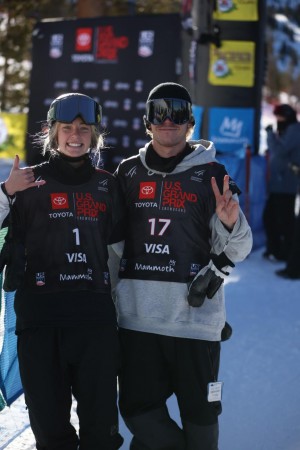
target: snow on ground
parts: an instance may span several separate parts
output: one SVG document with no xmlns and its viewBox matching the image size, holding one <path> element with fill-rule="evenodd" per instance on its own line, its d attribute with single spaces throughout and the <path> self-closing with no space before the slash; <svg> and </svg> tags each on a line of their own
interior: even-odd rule
<svg viewBox="0 0 300 450">
<path fill-rule="evenodd" d="M 299 387 L 300 371 L 300 279 L 292 281 L 281 279 L 274 274 L 275 269 L 282 268 L 282 264 L 266 261 L 261 257 L 262 249 L 257 249 L 234 269 L 225 287 L 227 302 L 227 319 L 233 327 L 233 337 L 222 345 L 220 379 L 224 382 L 223 405 L 223 412 L 220 418 L 220 450 L 300 450 L 300 391 Z M 9 407 L 0 412 L 0 450 L 25 450 L 34 449 L 34 440 L 28 422 L 23 395 Z M 121 419 L 120 423 L 121 433 L 125 439 L 122 450 L 129 450 L 130 434 Z M 175 397 L 171 397 L 169 404 L 172 415 L 178 422 L 179 418 Z M 71 414 L 76 425 L 75 405 Z"/>
</svg>

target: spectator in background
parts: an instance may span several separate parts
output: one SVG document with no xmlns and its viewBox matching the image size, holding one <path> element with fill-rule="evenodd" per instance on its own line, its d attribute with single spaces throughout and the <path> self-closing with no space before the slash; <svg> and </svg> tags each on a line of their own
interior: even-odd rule
<svg viewBox="0 0 300 450">
<path fill-rule="evenodd" d="M 274 113 L 277 123 L 277 129 L 275 132 L 270 124 L 266 129 L 267 133 L 268 154 L 269 162 L 268 196 L 263 214 L 263 219 L 266 235 L 266 248 L 263 256 L 270 260 L 286 261 L 291 248 L 293 236 L 295 217 L 295 199 L 299 182 L 296 175 L 290 169 L 291 164 L 300 164 L 300 124 L 297 120 L 296 112 L 289 104 L 279 104 L 274 109 Z"/>
<path fill-rule="evenodd" d="M 300 279 L 300 262 L 299 264 L 300 258 L 300 204 L 298 202 L 297 209 L 297 213 L 295 223 L 295 229 L 293 239 L 293 244 L 289 253 L 287 263 L 285 268 L 276 271 L 275 274 L 283 278 L 292 279 Z M 298 176 L 299 181 L 300 183 L 300 167 L 292 163 L 290 167 L 294 174 Z"/>
</svg>

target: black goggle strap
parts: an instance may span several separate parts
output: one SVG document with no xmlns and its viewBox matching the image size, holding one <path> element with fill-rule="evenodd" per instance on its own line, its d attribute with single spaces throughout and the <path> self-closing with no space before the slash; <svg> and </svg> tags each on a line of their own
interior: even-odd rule
<svg viewBox="0 0 300 450">
<path fill-rule="evenodd" d="M 57 121 L 66 123 L 70 123 L 74 120 L 79 116 L 83 119 L 86 124 L 92 125 L 92 124 L 96 125 L 100 124 L 101 120 L 101 107 L 98 103 L 91 99 L 85 97 L 73 96 L 69 96 L 71 97 L 61 99 L 56 101 L 49 110 L 47 118 L 49 124 L 51 125 L 53 121 Z"/>
<path fill-rule="evenodd" d="M 192 107 L 190 103 L 184 100 L 176 99 L 155 99 L 147 102 L 146 107 L 146 118 L 150 123 L 155 124 L 161 124 L 168 118 L 172 121 L 177 124 L 183 124 L 191 120 L 192 116 Z"/>
</svg>

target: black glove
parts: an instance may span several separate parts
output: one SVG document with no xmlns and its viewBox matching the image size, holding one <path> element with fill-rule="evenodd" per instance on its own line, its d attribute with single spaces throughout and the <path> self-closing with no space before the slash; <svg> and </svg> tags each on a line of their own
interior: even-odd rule
<svg viewBox="0 0 300 450">
<path fill-rule="evenodd" d="M 212 299 L 224 281 L 225 278 L 230 274 L 231 268 L 236 267 L 229 259 L 223 251 L 220 255 L 211 254 L 211 259 L 208 265 L 203 268 L 195 277 L 189 286 L 187 299 L 190 306 L 197 307 L 201 307 L 205 299 L 205 298 Z"/>
</svg>

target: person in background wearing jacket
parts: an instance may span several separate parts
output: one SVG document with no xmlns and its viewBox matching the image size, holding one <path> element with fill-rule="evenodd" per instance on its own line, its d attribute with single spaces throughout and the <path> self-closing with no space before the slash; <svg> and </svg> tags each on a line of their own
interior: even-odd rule
<svg viewBox="0 0 300 450">
<path fill-rule="evenodd" d="M 287 279 L 296 280 L 300 280 L 300 263 L 299 265 L 300 257 L 300 203 L 296 202 L 297 204 L 295 208 L 296 217 L 295 218 L 295 228 L 293 236 L 293 242 L 290 250 L 288 255 L 287 262 L 285 267 L 276 271 L 275 270 L 276 275 Z M 298 176 L 299 186 L 300 184 L 300 165 L 292 164 L 291 163 L 290 168 L 294 175 Z"/>
<path fill-rule="evenodd" d="M 122 161 L 116 171 L 124 195 L 126 224 L 124 250 L 118 245 L 112 246 L 120 256 L 119 281 L 114 292 L 117 310 L 121 344 L 122 366 L 119 379 L 120 395 L 120 412 L 133 437 L 130 450 L 218 450 L 218 416 L 221 412 L 221 394 L 222 384 L 218 379 L 221 334 L 225 324 L 225 314 L 223 281 L 237 262 L 243 260 L 252 249 L 252 232 L 238 204 L 237 195 L 240 191 L 223 166 L 216 161 L 214 144 L 208 141 L 188 142 L 194 127 L 191 97 L 186 88 L 180 84 L 169 82 L 154 86 L 148 97 L 144 122 L 151 141 L 134 156 Z M 170 417 L 165 401 L 174 393 L 177 398 L 182 424 L 182 429 Z"/>
<path fill-rule="evenodd" d="M 43 146 L 43 154 L 50 154 L 49 161 L 30 168 L 20 169 L 16 158 L 10 176 L 1 186 L 0 204 L 1 224 L 11 203 L 13 237 L 23 244 L 26 263 L 23 279 L 19 281 L 15 295 L 16 327 L 20 373 L 31 425 L 38 450 L 114 450 L 121 447 L 123 440 L 118 431 L 117 378 L 120 362 L 119 346 L 115 307 L 112 300 L 108 264 L 108 244 L 121 240 L 122 209 L 117 181 L 113 175 L 94 166 L 93 161 L 103 145 L 103 138 L 100 132 L 101 106 L 90 97 L 77 93 L 63 94 L 53 101 L 48 112 L 49 131 L 38 136 Z M 77 401 L 77 412 L 79 420 L 79 436 L 70 421 L 72 394 Z"/>
<path fill-rule="evenodd" d="M 275 107 L 273 112 L 277 121 L 277 128 L 276 133 L 270 124 L 267 128 L 267 137 L 269 168 L 268 172 L 269 176 L 267 185 L 268 195 L 263 214 L 263 219 L 266 236 L 266 247 L 263 257 L 273 261 L 286 261 L 292 246 L 295 221 L 295 200 L 299 183 L 299 180 L 289 167 L 293 164 L 300 165 L 300 124 L 297 120 L 296 112 L 289 104 L 280 104 Z"/>
</svg>

